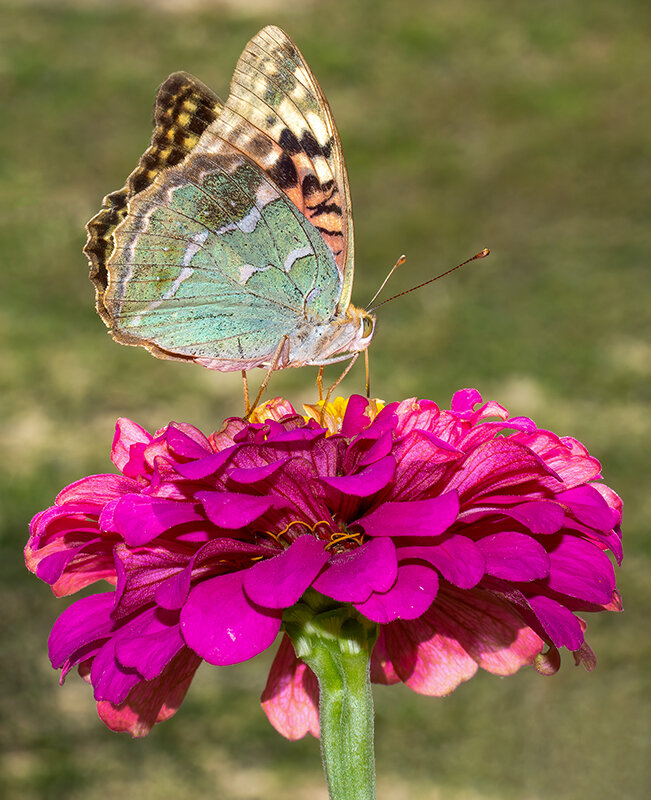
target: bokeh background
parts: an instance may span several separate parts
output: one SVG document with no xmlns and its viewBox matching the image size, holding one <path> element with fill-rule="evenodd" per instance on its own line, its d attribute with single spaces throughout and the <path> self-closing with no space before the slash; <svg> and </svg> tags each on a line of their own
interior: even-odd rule
<svg viewBox="0 0 651 800">
<path fill-rule="evenodd" d="M 371 355 L 373 394 L 391 400 L 419 394 L 446 404 L 454 389 L 469 386 L 552 429 L 579 437 L 602 461 L 607 482 L 625 497 L 625 561 L 619 576 L 626 612 L 590 618 L 589 640 L 600 660 L 594 674 L 575 668 L 569 658 L 555 678 L 541 678 L 530 669 L 504 680 L 482 673 L 443 700 L 418 697 L 402 686 L 376 690 L 379 798 L 461 800 L 646 798 L 649 784 L 650 595 L 651 293 L 649 287 L 651 172 L 651 7 L 646 0 L 493 0 L 382 0 L 142 1 L 11 2 L 0 0 L 0 325 L 1 615 L 1 736 L 0 796 L 9 800 L 215 798 L 325 798 L 316 740 L 287 743 L 270 728 L 257 702 L 272 654 L 233 668 L 202 668 L 177 716 L 139 742 L 108 732 L 98 720 L 88 687 L 73 674 L 61 689 L 45 655 L 51 622 L 67 605 L 25 571 L 21 558 L 28 520 L 65 485 L 88 473 L 106 471 L 115 418 L 125 414 L 153 430 L 173 419 L 192 422 L 208 432 L 242 407 L 239 378 L 153 358 L 143 350 L 116 345 L 96 316 L 82 248 L 85 221 L 96 212 L 104 194 L 119 187 L 148 143 L 152 103 L 157 87 L 172 70 L 190 70 L 225 98 L 236 59 L 248 39 L 264 24 L 278 23 L 297 41 L 330 100 L 341 134 L 352 184 L 358 259 L 353 301 L 364 306 L 401 252 L 409 258 L 390 286 L 394 292 L 424 280 L 488 246 L 492 257 L 382 308 Z M 274 376 L 271 391 L 299 401 L 314 399 L 313 369 Z M 362 391 L 362 369 L 353 372 L 344 389 Z"/>
</svg>

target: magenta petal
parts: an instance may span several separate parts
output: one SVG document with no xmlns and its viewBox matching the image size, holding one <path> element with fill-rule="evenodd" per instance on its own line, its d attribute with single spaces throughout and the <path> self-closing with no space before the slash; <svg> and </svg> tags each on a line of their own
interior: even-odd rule
<svg viewBox="0 0 651 800">
<path fill-rule="evenodd" d="M 213 475 L 220 470 L 235 452 L 236 448 L 232 447 L 226 449 L 203 457 L 197 460 L 184 463 L 179 463 L 175 464 L 175 468 L 180 475 L 190 480 L 199 480 Z"/>
<path fill-rule="evenodd" d="M 369 426 L 370 420 L 366 413 L 369 402 L 367 398 L 359 395 L 352 395 L 349 399 L 347 404 L 345 413 L 342 421 L 341 430 L 342 435 L 349 438 L 359 433 L 360 431 Z"/>
<path fill-rule="evenodd" d="M 133 637 L 122 639 L 116 643 L 116 658 L 123 667 L 135 669 L 144 679 L 149 680 L 158 676 L 166 666 L 185 646 L 178 624 L 165 624 L 155 618 L 145 631 Z"/>
<path fill-rule="evenodd" d="M 564 646 L 571 650 L 577 650 L 583 642 L 583 632 L 579 621 L 572 612 L 559 603 L 552 599 L 544 596 L 528 597 L 528 602 L 546 632 L 557 647 Z"/>
<path fill-rule="evenodd" d="M 116 640 L 112 638 L 106 642 L 93 658 L 90 675 L 94 691 L 94 696 L 97 701 L 107 701 L 117 704 L 122 703 L 127 697 L 132 688 L 142 681 L 142 677 L 138 674 L 136 670 L 123 668 L 117 662 L 115 654 Z"/>
<path fill-rule="evenodd" d="M 573 536 L 568 535 L 563 537 L 559 544 L 549 555 L 551 565 L 547 582 L 550 588 L 560 593 L 598 604 L 606 604 L 610 602 L 615 585 L 614 568 L 606 554 L 593 544 Z"/>
<path fill-rule="evenodd" d="M 367 602 L 354 604 L 356 609 L 371 620 L 383 624 L 399 619 L 408 620 L 414 619 L 422 615 L 433 602 L 438 590 L 438 577 L 436 572 L 429 567 L 413 564 L 399 566 L 396 582 L 390 590 L 384 593 L 373 593 Z"/>
<path fill-rule="evenodd" d="M 282 612 L 278 610 L 258 610 L 247 598 L 243 589 L 244 571 L 224 574 L 200 583 L 191 590 L 188 599 L 181 612 L 181 630 L 186 643 L 198 654 L 208 662 L 217 665 L 227 665 L 245 661 L 263 651 L 272 644 L 280 628 Z"/>
<path fill-rule="evenodd" d="M 286 456 L 270 463 L 255 467 L 234 467 L 229 470 L 228 475 L 229 480 L 241 485 L 250 485 L 267 481 L 275 476 L 292 457 Z"/>
<path fill-rule="evenodd" d="M 400 562 L 410 559 L 421 559 L 433 564 L 447 581 L 463 589 L 469 589 L 477 585 L 485 573 L 485 560 L 476 543 L 466 537 L 459 535 L 454 535 L 437 545 L 416 545 L 398 548 L 397 553 Z"/>
<path fill-rule="evenodd" d="M 74 559 L 82 548 L 80 547 L 75 548 L 69 547 L 68 549 L 55 552 L 50 555 L 44 557 L 37 565 L 35 574 L 40 579 L 49 584 L 54 584 L 60 577 L 67 564 Z M 85 545 L 92 544 L 93 540 L 87 541 Z M 100 538 L 96 538 L 95 542 L 99 542 Z"/>
<path fill-rule="evenodd" d="M 394 585 L 397 575 L 396 547 L 389 538 L 376 538 L 367 542 L 359 548 L 333 555 L 326 568 L 313 582 L 314 589 L 329 597 L 341 602 L 361 603 L 367 600 L 373 592 L 386 592 Z"/>
<path fill-rule="evenodd" d="M 472 414 L 474 406 L 482 401 L 481 395 L 477 389 L 471 388 L 467 388 L 456 391 L 452 398 L 451 405 L 451 410 L 461 415 L 465 415 Z"/>
<path fill-rule="evenodd" d="M 60 668 L 78 651 L 85 646 L 107 637 L 111 632 L 113 625 L 110 614 L 114 604 L 115 596 L 114 591 L 102 594 L 96 594 L 80 599 L 68 607 L 58 618 L 53 627 L 48 640 L 49 657 L 54 668 Z"/>
<path fill-rule="evenodd" d="M 188 522 L 204 520 L 203 516 L 197 511 L 194 505 L 190 503 L 151 497 L 139 494 L 129 494 L 120 499 L 113 508 L 112 521 L 115 532 L 121 534 L 128 545 L 133 546 L 139 546 L 147 543 L 172 527 Z"/>
<path fill-rule="evenodd" d="M 210 521 L 221 528 L 232 530 L 242 528 L 257 520 L 273 507 L 276 502 L 275 498 L 231 492 L 198 491 L 195 495 L 201 502 Z"/>
<path fill-rule="evenodd" d="M 190 557 L 187 553 L 171 550 L 163 546 L 153 547 L 131 548 L 121 543 L 116 546 L 114 552 L 114 560 L 117 577 L 116 601 L 112 616 L 116 620 L 120 620 L 151 604 L 161 587 L 165 587 L 169 581 L 183 573 Z"/>
<path fill-rule="evenodd" d="M 165 609 L 171 610 L 181 608 L 187 597 L 191 584 L 193 562 L 190 562 L 187 566 L 175 574 L 161 581 L 157 586 L 155 590 L 155 600 L 156 604 Z"/>
<path fill-rule="evenodd" d="M 391 456 L 386 456 L 355 474 L 338 477 L 324 477 L 320 478 L 321 483 L 337 492 L 350 496 L 361 498 L 369 497 L 385 488 L 392 481 L 396 467 L 395 459 Z"/>
<path fill-rule="evenodd" d="M 315 538 L 311 535 L 307 534 L 298 537 L 288 548 L 271 558 L 259 562 L 245 571 L 243 582 L 245 592 L 254 603 L 264 607 L 281 609 L 291 606 L 299 600 L 304 591 L 308 588 L 323 566 L 327 563 L 329 556 L 324 549 L 326 542 Z"/>
<path fill-rule="evenodd" d="M 545 500 L 540 500 L 521 504 L 510 509 L 504 509 L 504 512 L 514 519 L 524 524 L 533 534 L 551 534 L 557 532 L 562 527 L 565 517 L 565 513 L 562 507 L 556 502 Z"/>
<path fill-rule="evenodd" d="M 445 532 L 456 520 L 459 509 L 458 494 L 452 491 L 431 499 L 400 502 L 387 502 L 378 507 L 354 523 L 362 528 L 368 536 L 438 536 Z"/>
<path fill-rule="evenodd" d="M 520 582 L 533 580 L 546 577 L 549 573 L 550 561 L 548 554 L 540 544 L 529 536 L 516 532 L 502 532 L 479 539 L 476 544 L 486 560 L 486 572 L 490 575 L 506 580 Z"/>
<path fill-rule="evenodd" d="M 601 531 L 609 531 L 619 520 L 619 516 L 608 504 L 599 491 L 590 485 L 583 485 L 557 494 L 557 499 L 568 507 L 576 519 L 581 523 Z"/>
<path fill-rule="evenodd" d="M 361 453 L 357 466 L 367 466 L 385 457 L 391 452 L 393 444 L 392 434 L 390 430 L 385 430 L 378 435 L 372 430 L 360 434 L 355 440 L 349 452 L 356 450 Z M 362 449 L 366 444 L 371 444 L 367 449 Z"/>
<path fill-rule="evenodd" d="M 473 449 L 464 459 L 448 483 L 449 488 L 456 489 L 466 502 L 470 499 L 483 495 L 494 494 L 499 490 L 513 487 L 548 476 L 558 477 L 548 464 L 530 449 L 506 437 L 501 437 L 484 442 Z"/>
</svg>

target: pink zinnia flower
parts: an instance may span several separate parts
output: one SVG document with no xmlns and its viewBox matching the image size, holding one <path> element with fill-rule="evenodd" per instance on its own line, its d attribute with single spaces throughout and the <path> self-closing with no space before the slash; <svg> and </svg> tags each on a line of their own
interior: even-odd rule
<svg viewBox="0 0 651 800">
<path fill-rule="evenodd" d="M 481 668 L 505 676 L 534 661 L 540 672 L 551 673 L 559 667 L 558 647 L 571 649 L 578 664 L 595 665 L 578 612 L 621 609 L 608 549 L 621 562 L 621 501 L 600 480 L 600 465 L 578 441 L 537 428 L 529 418 L 513 418 L 497 403 L 483 403 L 475 389 L 455 394 L 450 411 L 441 411 L 432 401 L 411 399 L 385 406 L 358 396 L 336 402 L 306 421 L 285 401 L 271 401 L 256 412 L 253 423 L 231 418 L 209 439 L 191 425 L 172 423 L 153 437 L 130 420 L 119 420 L 111 458 L 121 473 L 87 477 L 66 488 L 52 506 L 34 517 L 26 553 L 27 566 L 63 596 L 104 578 L 116 590 L 79 599 L 58 618 L 49 640 L 50 658 L 63 677 L 74 665 L 93 686 L 100 715 L 109 727 L 139 736 L 176 711 L 201 660 L 220 666 L 247 660 L 272 645 L 282 627 L 282 614 L 312 589 L 339 605 L 349 604 L 381 628 L 372 658 L 371 677 L 377 683 L 403 682 L 419 693 L 445 696 Z M 274 660 L 262 704 L 275 728 L 290 738 L 318 732 L 318 690 L 315 676 L 296 656 L 286 635 Z"/>
</svg>

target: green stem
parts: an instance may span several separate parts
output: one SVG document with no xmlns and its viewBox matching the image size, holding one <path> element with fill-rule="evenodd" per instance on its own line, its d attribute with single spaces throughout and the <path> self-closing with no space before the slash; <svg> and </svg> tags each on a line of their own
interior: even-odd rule
<svg viewBox="0 0 651 800">
<path fill-rule="evenodd" d="M 370 656 L 378 634 L 378 626 L 363 617 L 350 607 L 332 607 L 330 600 L 312 592 L 306 598 L 309 603 L 299 603 L 285 615 L 285 628 L 292 639 L 296 653 L 313 671 L 318 679 L 320 691 L 319 715 L 320 719 L 321 750 L 330 800 L 375 800 L 375 779 L 373 739 L 374 723 L 373 702 L 370 683 Z"/>
</svg>

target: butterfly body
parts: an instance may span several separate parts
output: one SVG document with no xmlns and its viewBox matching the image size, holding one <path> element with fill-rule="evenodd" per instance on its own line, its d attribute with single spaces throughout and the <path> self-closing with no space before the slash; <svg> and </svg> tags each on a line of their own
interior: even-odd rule
<svg viewBox="0 0 651 800">
<path fill-rule="evenodd" d="M 123 189 L 106 197 L 101 211 L 89 222 L 87 249 L 99 312 L 116 341 L 147 347 L 157 357 L 192 361 L 223 372 L 261 366 L 279 368 L 333 363 L 350 358 L 367 347 L 373 335 L 374 317 L 350 304 L 353 270 L 352 222 L 348 184 L 339 141 L 327 103 L 299 51 L 281 30 L 269 26 L 251 40 L 238 63 L 226 105 L 194 77 L 176 72 L 159 89 L 152 143 Z"/>
</svg>

